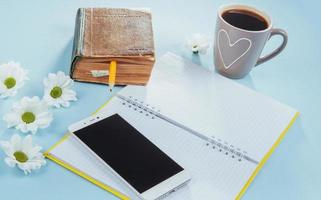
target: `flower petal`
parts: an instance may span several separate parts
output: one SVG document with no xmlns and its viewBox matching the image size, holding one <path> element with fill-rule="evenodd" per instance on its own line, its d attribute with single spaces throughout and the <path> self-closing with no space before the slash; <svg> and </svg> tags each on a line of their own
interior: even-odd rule
<svg viewBox="0 0 321 200">
<path fill-rule="evenodd" d="M 17 115 L 17 113 L 11 112 L 6 114 L 5 114 L 3 118 L 3 120 L 7 123 L 7 127 L 10 128 L 17 125 L 21 121 L 20 117 L 21 119 L 20 115 Z"/>
<path fill-rule="evenodd" d="M 17 134 L 15 134 L 11 137 L 10 142 L 12 146 L 14 152 L 15 151 L 21 150 L 21 146 L 22 142 L 21 144 L 22 138 Z"/>
<path fill-rule="evenodd" d="M 4 160 L 6 164 L 10 167 L 16 167 L 14 166 L 18 163 L 17 162 L 16 160 L 11 158 L 12 157 L 6 157 Z"/>
<path fill-rule="evenodd" d="M 26 153 L 32 148 L 32 139 L 31 135 L 29 135 L 25 137 L 22 141 L 22 151 Z"/>
<path fill-rule="evenodd" d="M 210 46 L 210 40 L 208 36 L 203 34 L 197 33 L 186 39 L 186 44 L 185 46 L 190 50 L 195 53 L 200 53 L 205 54 Z"/>
<path fill-rule="evenodd" d="M 12 156 L 13 154 L 13 146 L 9 143 L 11 142 L 5 141 L 0 141 L 0 146 L 7 156 Z"/>
<path fill-rule="evenodd" d="M 27 150 L 27 152 L 26 152 L 30 158 L 36 157 L 38 153 L 39 153 L 42 148 L 41 146 L 35 146 Z"/>
</svg>

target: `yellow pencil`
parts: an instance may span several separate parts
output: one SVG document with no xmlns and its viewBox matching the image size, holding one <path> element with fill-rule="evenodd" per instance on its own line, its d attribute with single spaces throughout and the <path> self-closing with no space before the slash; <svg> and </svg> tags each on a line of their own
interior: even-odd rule
<svg viewBox="0 0 321 200">
<path fill-rule="evenodd" d="M 116 61 L 111 61 L 109 68 L 109 82 L 108 82 L 110 91 L 111 93 L 113 86 L 114 88 L 116 77 L 116 71 L 117 65 Z"/>
</svg>

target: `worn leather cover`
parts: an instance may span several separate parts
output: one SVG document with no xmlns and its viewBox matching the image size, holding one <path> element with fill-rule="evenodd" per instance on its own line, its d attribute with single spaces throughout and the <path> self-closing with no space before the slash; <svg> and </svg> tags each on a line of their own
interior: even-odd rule
<svg viewBox="0 0 321 200">
<path fill-rule="evenodd" d="M 146 69 L 149 76 L 151 72 L 150 68 L 155 63 L 154 54 L 154 46 L 152 24 L 151 14 L 149 11 L 145 10 L 118 8 L 80 8 L 77 13 L 75 29 L 74 44 L 72 57 L 71 76 L 73 78 L 74 71 L 77 70 L 77 62 L 79 62 L 85 58 L 93 59 L 93 63 L 97 58 L 97 62 L 101 62 L 102 59 L 111 60 L 107 58 L 131 59 L 134 64 L 132 69 L 131 76 L 135 76 L 135 65 L 139 64 L 146 65 Z M 99 80 L 95 81 L 95 78 L 88 77 L 93 80 L 88 80 L 88 82 L 101 82 Z M 143 61 L 145 57 L 147 61 Z M 87 80 L 79 80 L 83 82 Z"/>
</svg>

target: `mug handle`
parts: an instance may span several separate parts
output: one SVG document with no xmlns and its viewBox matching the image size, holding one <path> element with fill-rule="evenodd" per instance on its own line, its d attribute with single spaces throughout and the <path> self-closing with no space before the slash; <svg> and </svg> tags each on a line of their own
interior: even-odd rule
<svg viewBox="0 0 321 200">
<path fill-rule="evenodd" d="M 278 28 L 270 30 L 272 31 L 268 39 L 275 35 L 281 35 L 283 39 L 283 41 L 281 45 L 269 54 L 259 58 L 255 66 L 257 66 L 271 59 L 280 53 L 285 47 L 287 43 L 288 39 L 288 37 L 286 31 L 282 29 L 276 29 Z"/>
</svg>

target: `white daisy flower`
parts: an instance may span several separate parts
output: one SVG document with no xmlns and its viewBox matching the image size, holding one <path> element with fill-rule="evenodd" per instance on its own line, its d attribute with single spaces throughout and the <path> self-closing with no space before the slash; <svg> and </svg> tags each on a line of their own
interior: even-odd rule
<svg viewBox="0 0 321 200">
<path fill-rule="evenodd" d="M 0 65 L 0 98 L 4 98 L 16 95 L 19 88 L 21 88 L 24 84 L 27 79 L 28 81 L 27 72 L 27 71 L 20 67 L 20 64 L 15 62 L 8 62 L 8 63 Z"/>
<path fill-rule="evenodd" d="M 2 117 L 7 123 L 8 128 L 14 127 L 25 133 L 29 132 L 36 133 L 39 128 L 45 128 L 49 126 L 53 119 L 53 115 L 49 112 L 48 107 L 45 102 L 41 101 L 38 97 L 33 97 L 31 98 L 27 97 L 23 97 L 19 103 L 15 103 L 11 109 L 11 111 Z"/>
<path fill-rule="evenodd" d="M 203 34 L 197 33 L 186 39 L 186 48 L 190 50 L 194 53 L 197 53 L 206 54 L 207 50 L 210 46 L 210 40 L 208 36 Z"/>
<path fill-rule="evenodd" d="M 56 74 L 50 73 L 47 78 L 45 78 L 43 82 L 45 87 L 45 92 L 44 97 L 43 97 L 45 101 L 49 106 L 53 106 L 57 108 L 60 108 L 61 106 L 65 107 L 69 107 L 70 103 L 70 101 L 75 101 L 77 100 L 76 96 L 76 92 L 69 88 L 73 85 L 73 80 L 68 76 L 67 76 L 62 72 L 60 71 Z"/>
<path fill-rule="evenodd" d="M 22 170 L 23 170 L 25 174 L 31 173 L 32 170 L 35 170 L 40 168 L 46 164 L 46 161 L 42 153 L 40 152 L 41 148 L 40 146 L 34 145 L 32 143 L 32 139 L 31 135 L 25 136 L 27 137 L 22 138 L 18 135 L 16 134 L 11 137 L 10 141 L 0 141 L 0 146 L 3 150 L 7 156 L 4 160 L 7 165 L 11 167 L 13 167 L 17 166 Z"/>
</svg>

